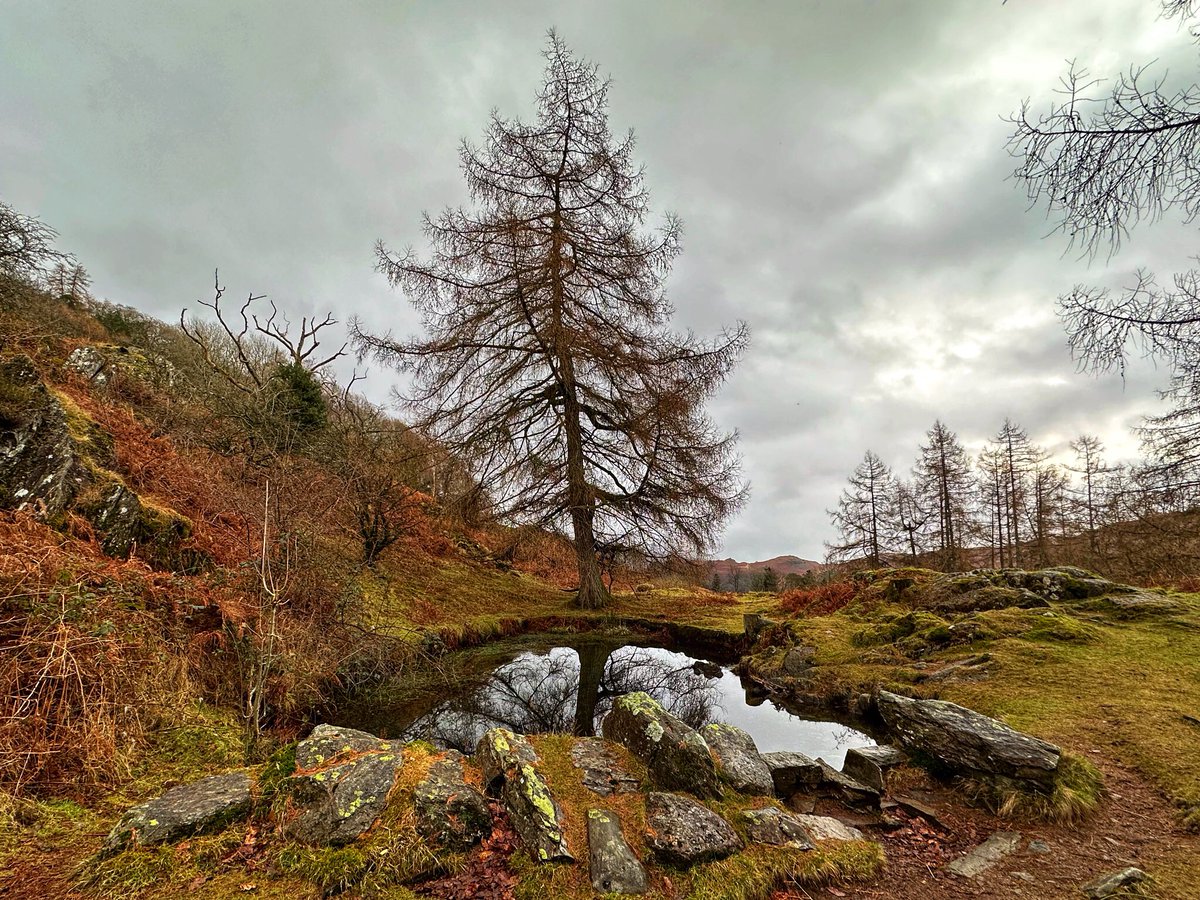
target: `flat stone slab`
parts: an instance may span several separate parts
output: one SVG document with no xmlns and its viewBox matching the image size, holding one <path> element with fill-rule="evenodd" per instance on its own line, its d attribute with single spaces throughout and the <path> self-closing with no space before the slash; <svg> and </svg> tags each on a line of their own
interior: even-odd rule
<svg viewBox="0 0 1200 900">
<path fill-rule="evenodd" d="M 462 754 L 449 750 L 444 757 L 431 765 L 427 777 L 416 786 L 414 793 L 414 806 L 418 832 L 427 839 L 451 850 L 466 850 L 491 833 L 491 817 L 488 801 L 476 788 L 465 780 Z"/>
<path fill-rule="evenodd" d="M 610 713 L 605 717 L 602 726 L 604 737 L 622 744 L 646 765 L 651 780 L 660 788 L 688 791 L 703 798 L 720 798 L 724 793 L 709 747 L 699 733 L 668 712 L 646 692 L 634 692 L 617 698 Z"/>
<path fill-rule="evenodd" d="M 991 868 L 1003 858 L 1015 852 L 1020 845 L 1021 836 L 1018 832 L 995 832 L 987 840 L 959 858 L 947 865 L 947 871 L 962 877 L 974 878 Z"/>
<path fill-rule="evenodd" d="M 403 762 L 403 754 L 399 746 L 362 731 L 323 724 L 318 726 L 298 745 L 296 755 L 297 769 L 289 781 L 290 797 L 300 813 L 287 824 L 287 832 L 294 839 L 311 844 L 341 846 L 354 841 L 372 826 L 384 810 L 397 773 Z"/>
<path fill-rule="evenodd" d="M 585 787 L 602 796 L 634 792 L 640 788 L 639 780 L 628 771 L 616 752 L 601 738 L 578 738 L 572 747 L 570 753 L 573 765 L 582 771 L 582 781 Z"/>
<path fill-rule="evenodd" d="M 173 787 L 158 798 L 131 808 L 123 815 L 104 841 L 103 852 L 113 853 L 133 844 L 147 846 L 178 841 L 204 832 L 217 830 L 249 812 L 251 800 L 251 778 L 244 771 L 211 776 L 191 783 Z"/>
<path fill-rule="evenodd" d="M 956 773 L 996 775 L 1042 784 L 1052 781 L 1058 766 L 1060 751 L 1055 745 L 1018 731 L 988 716 L 946 701 L 913 699 L 881 690 L 878 697 L 878 709 L 890 732 L 906 751 L 925 754 Z"/>
<path fill-rule="evenodd" d="M 743 817 L 747 824 L 747 834 L 751 842 L 773 846 L 781 846 L 795 849 L 808 850 L 815 849 L 811 837 L 800 816 L 788 813 L 775 807 L 767 807 L 760 809 L 743 811 Z"/>
<path fill-rule="evenodd" d="M 1085 895 L 1092 900 L 1104 900 L 1117 896 L 1128 887 L 1141 883 L 1147 879 L 1146 873 L 1140 869 L 1134 867 L 1131 867 L 1104 875 L 1083 886 L 1082 890 Z"/>
<path fill-rule="evenodd" d="M 892 746 L 881 745 L 861 748 L 851 748 L 847 750 L 841 772 L 845 775 L 879 793 L 883 793 L 885 786 L 885 776 L 887 771 L 903 762 L 905 756 L 898 750 Z"/>
<path fill-rule="evenodd" d="M 682 867 L 688 867 L 700 862 L 724 858 L 742 849 L 742 843 L 736 832 L 728 822 L 691 797 L 682 794 L 651 792 L 646 799 L 647 845 L 662 861 Z"/>
<path fill-rule="evenodd" d="M 562 825 L 563 813 L 537 768 L 538 756 L 525 737 L 502 728 L 492 728 L 482 736 L 474 758 L 483 771 L 484 782 L 490 792 L 498 796 L 508 812 L 514 828 L 537 862 L 569 862 L 575 860 L 569 850 Z"/>
<path fill-rule="evenodd" d="M 821 784 L 824 774 L 820 763 L 802 753 L 785 751 L 760 754 L 772 777 L 775 792 L 778 796 L 787 798 L 798 791 L 814 789 Z"/>
<path fill-rule="evenodd" d="M 810 836 L 813 841 L 847 841 L 863 839 L 863 833 L 856 828 L 849 826 L 834 818 L 826 816 L 795 814 L 793 817 Z"/>
<path fill-rule="evenodd" d="M 587 815 L 587 829 L 589 849 L 589 871 L 593 889 L 600 894 L 644 894 L 648 886 L 646 870 L 624 838 L 619 818 L 611 811 L 600 809 L 589 809 Z"/>
<path fill-rule="evenodd" d="M 771 795 L 775 789 L 771 771 L 763 760 L 753 739 L 747 732 L 732 725 L 721 723 L 712 723 L 699 730 L 715 759 L 719 776 L 740 793 L 751 795 Z"/>
</svg>

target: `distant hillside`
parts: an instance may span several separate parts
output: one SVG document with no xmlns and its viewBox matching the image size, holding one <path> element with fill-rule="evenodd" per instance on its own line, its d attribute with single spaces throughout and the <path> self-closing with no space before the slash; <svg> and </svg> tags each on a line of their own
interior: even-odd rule
<svg viewBox="0 0 1200 900">
<path fill-rule="evenodd" d="M 820 572 L 826 567 L 821 563 L 792 555 L 784 555 L 761 561 L 745 562 L 730 558 L 708 561 L 704 575 L 706 584 L 711 584 L 714 576 L 719 577 L 722 589 L 735 591 L 764 589 L 771 590 L 785 587 L 785 581 L 790 575 L 793 580 L 807 574 Z M 773 572 L 777 581 L 777 585 L 764 584 L 764 574 L 769 569 Z"/>
</svg>

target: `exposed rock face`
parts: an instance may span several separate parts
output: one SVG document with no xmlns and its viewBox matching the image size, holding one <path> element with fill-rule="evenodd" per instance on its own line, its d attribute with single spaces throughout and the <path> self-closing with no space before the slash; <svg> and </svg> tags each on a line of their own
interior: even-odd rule
<svg viewBox="0 0 1200 900">
<path fill-rule="evenodd" d="M 62 405 L 42 384 L 32 363 L 26 356 L 0 361 L 0 508 L 38 507 L 48 521 L 54 522 L 66 511 L 83 485 L 86 473 L 68 426 L 67 415 Z"/>
<path fill-rule="evenodd" d="M 844 774 L 879 793 L 883 792 L 885 785 L 885 775 L 888 769 L 898 765 L 903 761 L 903 754 L 895 748 L 887 745 L 861 748 L 851 748 L 847 750 L 842 769 Z"/>
<path fill-rule="evenodd" d="M 455 751 L 448 751 L 445 756 L 432 765 L 426 778 L 416 786 L 414 800 L 418 831 L 426 838 L 452 850 L 466 850 L 491 833 L 491 816 L 486 798 L 464 779 L 463 756 Z"/>
<path fill-rule="evenodd" d="M 617 754 L 601 739 L 584 737 L 576 739 L 570 753 L 573 764 L 583 772 L 582 780 L 585 787 L 602 796 L 633 792 L 639 789 L 639 781 L 627 769 Z"/>
<path fill-rule="evenodd" d="M 799 817 L 774 807 L 767 807 L 762 809 L 744 811 L 743 816 L 747 823 L 747 832 L 750 840 L 755 843 L 806 850 L 813 849 L 813 844 L 810 836 Z"/>
<path fill-rule="evenodd" d="M 592 886 L 598 894 L 640 894 L 647 890 L 647 872 L 625 840 L 618 817 L 604 809 L 589 809 L 587 815 L 587 829 L 589 849 L 589 869 Z"/>
<path fill-rule="evenodd" d="M 973 878 L 985 872 L 1006 856 L 1016 851 L 1020 845 L 1021 834 L 1006 831 L 993 833 L 986 841 L 952 862 L 947 867 L 947 871 L 962 877 Z"/>
<path fill-rule="evenodd" d="M 502 728 L 494 728 L 483 734 L 476 752 L 476 762 L 482 768 L 486 788 L 499 796 L 509 814 L 515 829 L 535 859 L 541 862 L 570 861 L 574 859 L 569 850 L 562 827 L 563 816 L 546 783 L 535 767 L 539 760 L 535 751 L 524 737 Z"/>
<path fill-rule="evenodd" d="M 792 817 L 805 829 L 813 841 L 846 841 L 863 839 L 863 834 L 857 829 L 846 825 L 837 819 L 825 816 L 796 814 Z"/>
<path fill-rule="evenodd" d="M 178 568 L 179 547 L 191 532 L 191 523 L 176 514 L 148 507 L 137 494 L 115 479 L 102 489 L 97 500 L 84 506 L 84 512 L 101 534 L 101 548 L 108 556 L 127 559 L 136 546 L 140 550 L 140 555 L 160 568 Z"/>
<path fill-rule="evenodd" d="M 997 775 L 1043 785 L 1051 781 L 1057 769 L 1061 751 L 1056 746 L 1013 729 L 996 720 L 958 705 L 944 701 L 912 699 L 881 690 L 878 697 L 878 709 L 890 731 L 905 750 L 926 755 L 951 771 L 969 774 Z"/>
<path fill-rule="evenodd" d="M 1135 867 L 1130 867 L 1123 870 L 1106 874 L 1083 886 L 1082 890 L 1085 895 L 1093 900 L 1106 900 L 1124 893 L 1126 888 L 1140 883 L 1146 880 L 1147 876 L 1145 872 Z"/>
<path fill-rule="evenodd" d="M 736 790 L 744 794 L 757 795 L 769 795 L 775 790 L 771 772 L 763 760 L 752 737 L 743 730 L 732 725 L 720 723 L 712 723 L 699 730 L 716 762 L 718 774 Z"/>
<path fill-rule="evenodd" d="M 821 764 L 802 753 L 786 751 L 764 753 L 760 756 L 766 764 L 773 780 L 775 793 L 781 797 L 787 797 L 799 791 L 814 789 L 820 785 L 824 777 Z"/>
<path fill-rule="evenodd" d="M 151 358 L 144 351 L 133 347 L 106 344 L 79 347 L 70 354 L 65 363 L 65 368 L 97 385 L 106 386 L 113 378 L 118 376 L 140 381 L 169 385 L 174 379 L 174 369 L 168 361 L 160 357 Z"/>
<path fill-rule="evenodd" d="M 723 858 L 742 849 L 741 840 L 729 823 L 692 798 L 681 794 L 651 792 L 647 797 L 646 808 L 647 826 L 646 843 L 660 859 L 677 866 L 686 867 L 705 861 Z"/>
<path fill-rule="evenodd" d="M 103 851 L 108 853 L 116 852 L 130 845 L 151 845 L 177 841 L 200 833 L 217 830 L 248 813 L 251 801 L 251 779 L 246 773 L 236 772 L 231 774 L 211 776 L 192 783 L 174 787 L 158 798 L 130 809 L 123 815 L 104 842 Z"/>
<path fill-rule="evenodd" d="M 618 697 L 603 723 L 603 735 L 625 746 L 646 765 L 651 779 L 658 787 L 691 791 L 698 796 L 709 798 L 721 797 L 723 792 L 714 761 L 704 740 L 700 734 L 669 713 L 649 695 L 642 691 Z"/>
<path fill-rule="evenodd" d="M 298 745 L 296 756 L 297 770 L 290 780 L 291 799 L 301 811 L 287 826 L 288 833 L 295 839 L 313 844 L 344 845 L 355 840 L 372 826 L 383 811 L 403 759 L 400 747 L 364 732 L 323 724 L 318 726 Z"/>
</svg>

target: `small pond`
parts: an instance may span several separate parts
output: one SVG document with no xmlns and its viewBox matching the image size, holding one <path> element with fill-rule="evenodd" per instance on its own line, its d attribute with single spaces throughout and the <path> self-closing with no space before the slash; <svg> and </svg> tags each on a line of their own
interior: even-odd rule
<svg viewBox="0 0 1200 900">
<path fill-rule="evenodd" d="M 762 752 L 796 750 L 840 768 L 847 749 L 875 744 L 867 734 L 839 722 L 811 720 L 758 695 L 725 665 L 665 648 L 583 637 L 570 645 L 522 644 L 452 654 L 438 673 L 418 679 L 398 679 L 346 703 L 332 718 L 334 723 L 401 740 L 424 739 L 440 747 L 472 752 L 482 733 L 498 725 L 520 733 L 596 734 L 615 697 L 634 691 L 645 691 L 693 728 L 715 721 L 736 725 L 751 734 Z"/>
</svg>

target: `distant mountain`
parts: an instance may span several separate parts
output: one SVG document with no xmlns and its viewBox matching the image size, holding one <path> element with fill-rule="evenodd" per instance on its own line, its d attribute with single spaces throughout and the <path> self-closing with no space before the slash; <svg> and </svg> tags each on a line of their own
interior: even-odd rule
<svg viewBox="0 0 1200 900">
<path fill-rule="evenodd" d="M 725 577 L 735 571 L 745 573 L 758 573 L 770 567 L 780 577 L 790 574 L 802 575 L 812 571 L 819 571 L 825 567 L 822 563 L 792 555 L 784 555 L 765 560 L 753 562 L 742 562 L 730 558 L 708 561 L 708 574 L 716 572 Z"/>
</svg>

